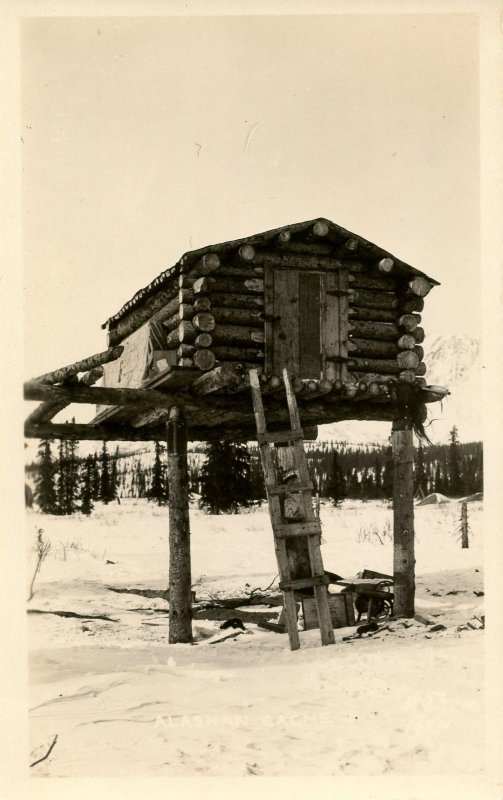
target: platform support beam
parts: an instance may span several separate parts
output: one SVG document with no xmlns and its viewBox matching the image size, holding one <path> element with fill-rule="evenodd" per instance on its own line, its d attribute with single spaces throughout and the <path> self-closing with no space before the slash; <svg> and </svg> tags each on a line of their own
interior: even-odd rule
<svg viewBox="0 0 503 800">
<path fill-rule="evenodd" d="M 187 455 L 187 433 L 185 416 L 181 407 L 173 407 L 170 411 L 166 428 L 167 438 L 168 483 L 169 491 L 169 643 L 190 643 L 192 639 L 191 568 L 189 506 L 189 489 Z"/>
<path fill-rule="evenodd" d="M 403 419 L 394 421 L 392 429 L 393 477 L 393 527 L 394 555 L 393 564 L 394 586 L 394 617 L 410 617 L 414 616 L 415 582 L 414 525 L 413 441 L 413 432 L 409 422 Z"/>
</svg>

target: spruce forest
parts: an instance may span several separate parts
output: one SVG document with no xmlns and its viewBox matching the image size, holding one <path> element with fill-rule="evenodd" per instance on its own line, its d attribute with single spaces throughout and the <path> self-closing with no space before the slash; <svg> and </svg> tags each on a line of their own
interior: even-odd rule
<svg viewBox="0 0 503 800">
<path fill-rule="evenodd" d="M 41 439 L 36 462 L 27 466 L 27 480 L 34 490 L 34 498 L 41 512 L 55 514 L 92 513 L 95 503 L 120 502 L 121 498 L 144 498 L 160 505 L 167 504 L 169 496 L 166 474 L 166 448 L 160 443 L 132 452 L 120 451 L 118 447 L 111 451 L 106 441 L 94 454 L 79 457 L 79 444 L 74 438 L 57 443 Z M 235 513 L 255 502 L 266 499 L 257 446 L 253 445 L 218 443 L 195 445 L 189 455 L 189 477 L 191 494 L 208 513 Z M 319 497 L 336 504 L 347 498 L 357 500 L 392 499 L 392 461 L 391 446 L 357 446 L 347 443 L 307 442 L 306 447 L 311 474 Z M 449 443 L 415 447 L 415 492 L 421 496 L 436 492 L 455 499 L 483 491 L 483 469 L 482 442 L 460 443 L 456 427 L 451 430 Z"/>
</svg>

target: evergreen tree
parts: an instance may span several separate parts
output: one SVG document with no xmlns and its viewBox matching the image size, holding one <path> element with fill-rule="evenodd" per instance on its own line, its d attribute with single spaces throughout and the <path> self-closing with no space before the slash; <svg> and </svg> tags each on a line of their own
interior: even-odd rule
<svg viewBox="0 0 503 800">
<path fill-rule="evenodd" d="M 434 491 L 441 494 L 444 493 L 444 483 L 441 470 L 440 464 L 441 463 L 437 462 L 435 471 L 434 486 L 435 487 Z"/>
<path fill-rule="evenodd" d="M 67 515 L 74 513 L 77 509 L 78 505 L 79 487 L 79 467 L 77 451 L 78 445 L 74 437 L 60 440 L 58 452 L 56 492 L 57 498 L 57 513 Z"/>
<path fill-rule="evenodd" d="M 226 442 L 211 442 L 207 452 L 207 458 L 201 470 L 201 495 L 200 506 L 213 514 L 235 512 L 241 507 L 250 505 L 251 499 L 251 478 L 250 457 L 246 445 Z"/>
<path fill-rule="evenodd" d="M 67 440 L 67 462 L 65 486 L 65 509 L 64 513 L 69 514 L 75 513 L 78 507 L 78 501 L 80 489 L 79 481 L 78 443 L 74 436 Z"/>
<path fill-rule="evenodd" d="M 374 481 L 374 494 L 375 498 L 379 499 L 383 497 L 382 472 L 381 459 L 380 461 L 379 455 L 376 455 L 374 465 L 375 472 Z"/>
<path fill-rule="evenodd" d="M 95 502 L 99 501 L 100 497 L 100 491 L 101 479 L 98 462 L 98 457 L 95 452 L 90 458 L 92 459 L 91 478 L 91 485 L 92 501 Z"/>
<path fill-rule="evenodd" d="M 334 506 L 337 506 L 347 496 L 346 487 L 346 481 L 344 473 L 339 461 L 338 453 L 334 449 L 331 459 L 331 473 L 328 478 L 324 494 L 331 499 Z"/>
<path fill-rule="evenodd" d="M 58 459 L 56 469 L 56 487 L 57 509 L 57 513 L 61 514 L 65 514 L 66 496 L 66 482 L 67 460 L 67 441 L 64 439 L 60 439 L 58 447 Z"/>
<path fill-rule="evenodd" d="M 110 500 L 117 499 L 118 495 L 118 447 L 115 456 L 111 459 L 110 472 Z"/>
<path fill-rule="evenodd" d="M 93 498 L 93 474 L 94 462 L 93 458 L 90 454 L 85 460 L 83 467 L 82 482 L 80 497 L 81 504 L 80 506 L 81 514 L 90 515 L 94 507 Z"/>
<path fill-rule="evenodd" d="M 367 500 L 372 498 L 374 493 L 374 483 L 372 475 L 369 470 L 369 469 L 366 465 L 363 470 L 360 484 L 361 486 L 361 495 L 363 500 Z"/>
<path fill-rule="evenodd" d="M 419 445 L 415 452 L 414 486 L 415 493 L 422 492 L 426 495 L 427 493 L 427 477 L 424 459 L 424 452 L 422 444 L 420 442 Z"/>
<path fill-rule="evenodd" d="M 448 478 L 449 493 L 453 496 L 458 497 L 463 495 L 463 485 L 460 466 L 459 439 L 457 427 L 455 425 L 451 430 L 449 435 L 450 439 L 449 452 L 449 480 Z"/>
<path fill-rule="evenodd" d="M 353 499 L 357 499 L 361 497 L 361 488 L 356 467 L 354 467 L 349 474 L 347 481 L 348 491 L 348 496 Z"/>
<path fill-rule="evenodd" d="M 255 448 L 250 460 L 250 466 L 251 470 L 250 475 L 251 499 L 257 501 L 266 499 L 266 494 L 264 478 L 258 450 Z"/>
<path fill-rule="evenodd" d="M 161 458 L 162 450 L 160 442 L 156 441 L 155 444 L 155 456 L 152 474 L 152 479 L 148 495 L 148 500 L 155 500 L 160 505 L 165 505 L 167 501 L 166 480 L 166 467 Z"/>
<path fill-rule="evenodd" d="M 101 456 L 100 492 L 99 497 L 104 504 L 108 504 L 113 499 L 110 470 L 110 459 L 107 447 L 107 442 L 103 441 Z"/>
<path fill-rule="evenodd" d="M 35 496 L 41 512 L 52 514 L 57 513 L 57 500 L 55 486 L 55 467 L 52 456 L 51 449 L 51 439 L 41 439 L 38 449 L 37 459 L 39 466 L 35 479 Z"/>
</svg>

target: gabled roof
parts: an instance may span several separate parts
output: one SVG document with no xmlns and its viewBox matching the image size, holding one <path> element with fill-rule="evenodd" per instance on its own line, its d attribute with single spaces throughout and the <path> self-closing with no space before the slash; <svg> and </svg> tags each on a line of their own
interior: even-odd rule
<svg viewBox="0 0 503 800">
<path fill-rule="evenodd" d="M 174 276 L 178 275 L 181 270 L 208 253 L 215 253 L 223 255 L 238 248 L 244 244 L 263 245 L 276 238 L 283 230 L 295 234 L 311 228 L 316 222 L 321 221 L 327 223 L 329 230 L 326 240 L 334 242 L 340 242 L 349 238 L 356 239 L 360 246 L 373 253 L 377 261 L 383 258 L 393 258 L 396 274 L 407 275 L 417 275 L 425 277 L 435 285 L 439 285 L 439 282 L 397 258 L 387 251 L 372 243 L 357 234 L 351 232 L 324 218 L 317 218 L 307 221 L 288 225 L 239 239 L 211 245 L 187 252 L 183 255 L 176 264 L 160 273 L 154 280 L 145 287 L 137 292 L 119 311 L 104 322 L 101 327 L 105 328 L 116 323 L 128 313 L 140 306 L 146 299 L 155 294 L 171 282 Z"/>
</svg>

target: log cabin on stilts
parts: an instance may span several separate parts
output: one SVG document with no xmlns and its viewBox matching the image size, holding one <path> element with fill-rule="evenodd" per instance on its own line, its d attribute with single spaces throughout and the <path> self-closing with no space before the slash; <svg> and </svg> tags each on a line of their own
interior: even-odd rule
<svg viewBox="0 0 503 800">
<path fill-rule="evenodd" d="M 327 579 L 320 553 L 320 524 L 312 508 L 312 492 L 302 439 L 316 437 L 316 425 L 344 420 L 378 420 L 391 422 L 394 466 L 394 615 L 414 615 L 413 431 L 422 435 L 427 403 L 441 400 L 448 390 L 427 385 L 423 351 L 424 331 L 420 323 L 425 297 L 438 282 L 377 246 L 323 218 L 188 252 L 139 292 L 101 326 L 107 329 L 108 350 L 25 383 L 25 399 L 43 401 L 25 422 L 25 436 L 62 438 L 73 434 L 81 440 L 167 441 L 170 494 L 170 642 L 191 642 L 191 588 L 187 461 L 187 441 L 258 440 L 261 453 L 291 649 L 299 647 L 295 601 L 301 591 L 315 597 L 322 644 L 334 643 L 327 601 Z M 72 402 L 97 404 L 97 414 L 90 424 L 52 424 L 52 418 Z"/>
</svg>

